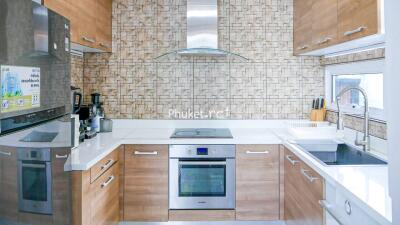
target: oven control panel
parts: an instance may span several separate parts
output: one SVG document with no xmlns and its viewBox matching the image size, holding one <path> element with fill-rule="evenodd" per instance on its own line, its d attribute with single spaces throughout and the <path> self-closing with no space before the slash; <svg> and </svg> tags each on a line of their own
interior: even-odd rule
<svg viewBox="0 0 400 225">
<path fill-rule="evenodd" d="M 235 145 L 170 145 L 169 148 L 170 158 L 235 158 L 235 152 L 236 150 Z"/>
</svg>

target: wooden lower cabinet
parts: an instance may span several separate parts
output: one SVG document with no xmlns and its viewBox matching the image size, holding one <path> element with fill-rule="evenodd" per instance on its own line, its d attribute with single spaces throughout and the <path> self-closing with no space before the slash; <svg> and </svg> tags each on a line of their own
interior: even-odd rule
<svg viewBox="0 0 400 225">
<path fill-rule="evenodd" d="M 0 146 L 0 218 L 13 221 L 17 221 L 18 215 L 18 177 L 17 170 L 18 172 L 17 163 L 17 152 L 16 148 Z"/>
<path fill-rule="evenodd" d="M 169 221 L 234 221 L 235 219 L 235 210 L 170 210 L 169 213 Z"/>
<path fill-rule="evenodd" d="M 324 224 L 324 213 L 322 208 L 319 204 L 319 200 L 324 199 L 324 179 L 311 168 L 304 163 L 289 150 L 285 148 L 284 177 L 284 218 L 287 225 L 320 225 Z"/>
<path fill-rule="evenodd" d="M 279 201 L 280 195 L 279 190 L 279 145 L 237 145 L 236 166 L 236 220 L 279 220 L 280 210 L 280 205 Z"/>
<path fill-rule="evenodd" d="M 112 165 L 93 181 L 91 178 L 91 170 L 81 171 L 72 171 L 72 185 L 73 225 L 111 225 L 118 224 L 120 217 L 119 206 L 120 180 L 119 164 L 116 160 Z M 122 150 L 120 148 L 114 151 Z"/>
<path fill-rule="evenodd" d="M 124 194 L 124 221 L 168 221 L 168 145 L 125 145 L 125 161 Z"/>
</svg>

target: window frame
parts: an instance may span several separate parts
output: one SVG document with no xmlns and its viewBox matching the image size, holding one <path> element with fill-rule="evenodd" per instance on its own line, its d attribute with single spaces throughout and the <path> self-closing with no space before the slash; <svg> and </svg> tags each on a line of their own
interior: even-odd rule
<svg viewBox="0 0 400 225">
<path fill-rule="evenodd" d="M 340 64 L 328 65 L 325 68 L 325 94 L 327 102 L 327 109 L 337 112 L 337 107 L 336 102 L 333 95 L 333 84 L 334 76 L 343 75 L 349 75 L 372 74 L 383 74 L 383 79 L 385 79 L 384 70 L 385 72 L 385 63 L 384 59 L 379 59 L 375 60 L 370 60 Z M 355 107 L 348 105 L 342 105 L 341 108 L 347 114 L 355 115 L 358 117 L 363 117 L 364 107 Z M 370 118 L 381 121 L 386 121 L 385 108 L 381 109 L 370 107 Z M 385 98 L 385 93 L 383 93 L 383 97 Z"/>
</svg>

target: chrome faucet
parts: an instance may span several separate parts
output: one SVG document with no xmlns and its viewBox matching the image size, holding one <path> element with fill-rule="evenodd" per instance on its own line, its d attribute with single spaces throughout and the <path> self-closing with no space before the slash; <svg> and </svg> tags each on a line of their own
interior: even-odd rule
<svg viewBox="0 0 400 225">
<path fill-rule="evenodd" d="M 342 90 L 336 97 L 337 109 L 338 109 L 337 128 L 339 130 L 344 130 L 343 119 L 343 115 L 340 109 L 340 104 L 341 96 L 347 92 L 352 90 L 356 90 L 360 92 L 364 97 L 364 135 L 363 140 L 360 141 L 358 137 L 358 132 L 357 130 L 355 144 L 357 146 L 362 146 L 364 151 L 369 151 L 370 149 L 370 145 L 369 124 L 369 110 L 368 97 L 364 89 L 357 87 L 350 87 Z"/>
</svg>

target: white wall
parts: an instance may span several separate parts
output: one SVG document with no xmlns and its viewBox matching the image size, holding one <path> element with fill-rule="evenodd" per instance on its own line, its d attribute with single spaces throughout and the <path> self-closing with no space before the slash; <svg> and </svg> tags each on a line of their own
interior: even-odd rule
<svg viewBox="0 0 400 225">
<path fill-rule="evenodd" d="M 385 4 L 386 43 L 386 62 L 385 85 L 385 104 L 388 121 L 388 138 L 389 164 L 390 176 L 389 180 L 390 184 L 390 193 L 392 198 L 393 208 L 393 225 L 400 225 L 400 99 L 399 97 L 400 91 L 400 28 L 399 24 L 400 18 L 400 0 L 386 0 Z"/>
</svg>

